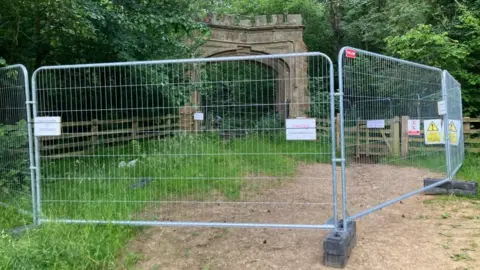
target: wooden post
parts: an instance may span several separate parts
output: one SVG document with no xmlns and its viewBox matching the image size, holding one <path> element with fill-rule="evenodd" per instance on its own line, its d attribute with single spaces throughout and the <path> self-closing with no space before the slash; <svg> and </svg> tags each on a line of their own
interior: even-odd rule
<svg viewBox="0 0 480 270">
<path fill-rule="evenodd" d="M 98 119 L 93 119 L 91 122 L 91 131 L 92 135 L 91 140 L 92 146 L 96 145 L 98 142 L 98 135 L 97 137 L 98 129 Z"/>
<path fill-rule="evenodd" d="M 132 140 L 135 140 L 138 132 L 138 119 L 137 117 L 133 117 L 132 120 Z"/>
<path fill-rule="evenodd" d="M 366 156 L 369 156 L 370 154 L 370 142 L 369 138 L 370 136 L 370 132 L 369 128 L 366 128 L 366 139 L 365 148 Z"/>
<path fill-rule="evenodd" d="M 194 126 L 193 114 L 195 113 L 195 109 L 190 106 L 191 105 L 187 103 L 185 107 L 180 108 L 179 113 L 179 118 L 180 116 L 179 122 L 181 131 L 190 132 L 193 130 Z"/>
<path fill-rule="evenodd" d="M 199 106 L 200 106 L 201 97 L 199 92 L 195 91 L 194 90 L 191 94 L 190 98 L 190 102 L 192 105 L 192 107 Z"/>
<path fill-rule="evenodd" d="M 360 122 L 360 118 L 359 120 L 358 118 L 356 128 L 357 129 L 356 144 L 356 157 L 359 158 L 360 156 L 360 124 L 361 126 Z"/>
<path fill-rule="evenodd" d="M 470 137 L 470 131 L 471 133 L 470 124 L 470 117 L 464 117 L 463 120 L 463 126 L 464 140 Z"/>
<path fill-rule="evenodd" d="M 395 116 L 393 120 L 392 126 L 391 129 L 392 134 L 391 134 L 393 141 L 392 145 L 393 143 L 392 149 L 393 147 L 393 152 L 394 156 L 400 156 L 400 118 L 397 116 Z"/>
<path fill-rule="evenodd" d="M 193 113 L 202 111 L 201 110 L 201 96 L 199 92 L 197 91 L 195 91 L 191 93 L 191 95 L 190 100 L 193 108 L 195 109 L 193 112 Z M 194 120 L 193 125 L 194 132 L 199 132 L 201 128 L 201 122 L 203 121 L 198 120 Z M 191 115 L 192 118 L 195 116 Z"/>
<path fill-rule="evenodd" d="M 167 114 L 166 125 L 169 126 L 169 130 L 170 128 L 170 126 L 172 123 L 171 119 L 172 115 L 171 114 Z"/>
<path fill-rule="evenodd" d="M 408 121 L 409 117 L 407 116 L 402 116 L 401 121 L 401 154 L 402 158 L 406 158 L 408 155 L 408 144 L 409 146 L 408 137 Z"/>
<path fill-rule="evenodd" d="M 337 149 L 340 149 L 341 145 L 340 138 L 340 113 L 337 113 L 336 120 L 336 143 Z"/>
</svg>

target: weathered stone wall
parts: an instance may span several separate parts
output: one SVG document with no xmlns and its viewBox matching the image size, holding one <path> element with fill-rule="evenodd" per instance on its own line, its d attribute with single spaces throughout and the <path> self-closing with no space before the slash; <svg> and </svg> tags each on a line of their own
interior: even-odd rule
<svg viewBox="0 0 480 270">
<path fill-rule="evenodd" d="M 281 54 L 307 52 L 307 48 L 303 41 L 303 34 L 304 28 L 301 15 L 289 15 L 255 16 L 250 18 L 227 15 L 220 16 L 213 13 L 203 21 L 208 24 L 212 31 L 211 37 L 201 48 L 203 57 L 239 56 L 248 55 Z M 273 60 L 264 60 L 260 62 L 269 66 L 276 71 L 279 80 L 277 86 L 277 110 L 281 111 L 284 107 L 281 103 L 290 102 L 290 117 L 303 116 L 308 109 L 309 95 L 307 88 L 307 59 L 297 57 L 284 57 Z"/>
</svg>

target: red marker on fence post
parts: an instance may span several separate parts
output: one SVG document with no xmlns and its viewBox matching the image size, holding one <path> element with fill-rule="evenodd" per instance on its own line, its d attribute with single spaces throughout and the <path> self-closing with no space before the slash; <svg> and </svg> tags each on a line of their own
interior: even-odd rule
<svg viewBox="0 0 480 270">
<path fill-rule="evenodd" d="M 356 57 L 356 51 L 352 49 L 346 49 L 346 57 L 349 58 L 355 59 Z"/>
</svg>

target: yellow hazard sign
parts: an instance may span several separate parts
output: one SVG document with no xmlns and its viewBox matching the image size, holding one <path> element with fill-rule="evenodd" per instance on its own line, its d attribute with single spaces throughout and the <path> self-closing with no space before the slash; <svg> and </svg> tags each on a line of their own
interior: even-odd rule
<svg viewBox="0 0 480 270">
<path fill-rule="evenodd" d="M 461 127 L 461 121 L 455 120 L 449 120 L 449 128 L 448 126 L 449 132 L 449 140 L 451 145 L 459 145 L 460 131 Z"/>
<path fill-rule="evenodd" d="M 425 140 L 425 144 L 429 145 L 432 144 L 440 144 L 444 143 L 444 139 L 442 135 L 443 133 L 441 132 L 442 128 L 442 120 L 440 119 L 435 119 L 431 120 L 424 120 L 424 128 Z"/>
<path fill-rule="evenodd" d="M 427 131 L 439 131 L 438 127 L 436 126 L 434 122 L 431 122 L 429 126 L 428 127 Z"/>
<path fill-rule="evenodd" d="M 450 121 L 449 127 L 449 131 L 452 131 L 456 132 L 457 130 L 454 122 L 452 121 Z"/>
</svg>

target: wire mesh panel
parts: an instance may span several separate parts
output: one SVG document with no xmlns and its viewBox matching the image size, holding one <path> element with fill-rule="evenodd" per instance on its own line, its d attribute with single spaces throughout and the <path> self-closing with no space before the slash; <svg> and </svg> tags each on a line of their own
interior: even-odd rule
<svg viewBox="0 0 480 270">
<path fill-rule="evenodd" d="M 28 106 L 25 105 L 29 99 L 28 74 L 24 66 L 20 65 L 13 65 L 4 68 L 0 68 L 0 206 L 6 207 L 10 207 L 23 214 L 32 215 L 32 178 L 30 166 L 32 155 L 30 155 L 32 149 L 29 140 L 29 132 L 30 114 Z M 9 213 L 2 210 L 0 213 Z"/>
<path fill-rule="evenodd" d="M 33 79 L 37 105 L 36 118 L 50 124 L 50 131 L 38 135 L 37 159 L 40 165 L 39 199 L 41 204 L 42 221 L 102 223 L 113 221 L 123 224 L 156 225 L 251 226 L 333 228 L 324 222 L 335 214 L 335 187 L 332 183 L 332 160 L 335 150 L 332 120 L 333 68 L 329 58 L 319 53 L 138 62 L 44 67 L 36 71 Z"/>
<path fill-rule="evenodd" d="M 342 132 L 342 158 L 346 159 L 347 166 L 343 166 L 343 174 L 348 196 L 348 206 L 344 209 L 354 213 L 351 218 L 357 218 L 422 191 L 424 178 L 434 178 L 445 179 L 447 170 L 443 125 L 443 115 L 438 106 L 443 99 L 442 90 L 442 71 L 439 69 L 373 53 L 347 47 L 342 49 L 339 55 L 339 83 L 341 96 L 340 111 L 343 115 Z"/>
<path fill-rule="evenodd" d="M 449 140 L 447 140 L 449 149 L 448 154 L 450 169 L 450 178 L 453 178 L 462 165 L 464 157 L 464 145 L 463 124 L 462 107 L 461 86 L 459 82 L 455 80 L 456 79 L 445 70 L 443 73 L 443 82 L 446 96 L 448 121 L 447 129 Z"/>
</svg>

